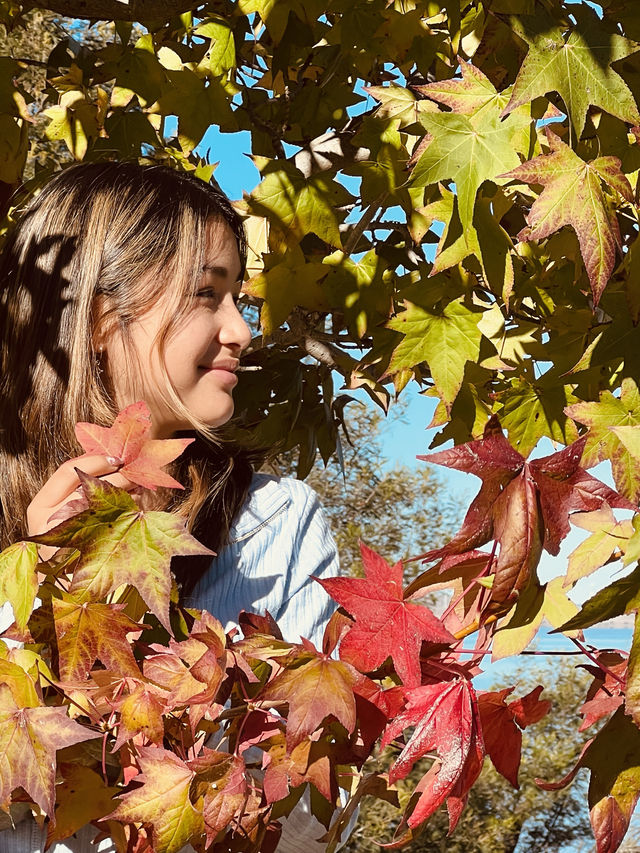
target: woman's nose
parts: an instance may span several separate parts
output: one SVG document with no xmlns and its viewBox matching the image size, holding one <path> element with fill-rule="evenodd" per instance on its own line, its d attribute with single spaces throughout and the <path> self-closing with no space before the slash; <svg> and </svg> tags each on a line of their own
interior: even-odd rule
<svg viewBox="0 0 640 853">
<path fill-rule="evenodd" d="M 230 295 L 227 304 L 225 307 L 224 318 L 219 335 L 219 339 L 220 343 L 231 347 L 238 348 L 242 351 L 247 348 L 251 340 L 252 335 L 249 327 Z"/>
</svg>

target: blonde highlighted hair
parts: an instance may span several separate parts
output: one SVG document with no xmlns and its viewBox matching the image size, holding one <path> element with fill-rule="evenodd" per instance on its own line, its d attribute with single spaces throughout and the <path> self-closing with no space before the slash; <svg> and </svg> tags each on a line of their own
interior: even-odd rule
<svg viewBox="0 0 640 853">
<path fill-rule="evenodd" d="M 243 269 L 246 257 L 246 243 L 242 221 L 224 194 L 191 175 L 162 166 L 141 166 L 135 163 L 104 162 L 74 165 L 57 174 L 24 209 L 0 256 L 0 545 L 4 547 L 26 535 L 26 509 L 32 498 L 63 461 L 82 452 L 73 434 L 76 421 L 110 424 L 117 413 L 107 376 L 95 351 L 95 335 L 117 328 L 126 347 L 128 327 L 161 297 L 169 300 L 168 321 L 157 342 L 161 363 L 166 341 L 174 326 L 189 309 L 202 273 L 206 226 L 213 220 L 229 227 L 236 240 Z M 176 463 L 175 475 L 187 485 L 184 495 L 168 508 L 184 515 L 190 528 L 214 549 L 224 543 L 231 521 L 246 496 L 252 471 L 249 453 L 216 440 L 209 429 L 189 413 L 168 381 L 163 400 L 199 433 L 188 454 Z M 185 586 L 193 586 L 193 577 L 184 577 Z"/>
</svg>

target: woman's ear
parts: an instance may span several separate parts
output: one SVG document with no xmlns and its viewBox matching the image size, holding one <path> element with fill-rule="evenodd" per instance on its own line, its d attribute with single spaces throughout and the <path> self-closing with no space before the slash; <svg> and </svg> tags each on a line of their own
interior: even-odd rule
<svg viewBox="0 0 640 853">
<path fill-rule="evenodd" d="M 113 326 L 113 318 L 109 315 L 111 314 L 108 297 L 102 294 L 98 294 L 93 300 L 91 313 L 92 333 L 91 331 L 92 347 L 94 353 L 102 353 L 106 350 L 107 346 Z"/>
</svg>

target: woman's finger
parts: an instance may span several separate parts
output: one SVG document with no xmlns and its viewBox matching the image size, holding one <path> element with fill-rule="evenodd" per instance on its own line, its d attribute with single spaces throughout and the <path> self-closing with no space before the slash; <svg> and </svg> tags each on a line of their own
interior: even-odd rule
<svg viewBox="0 0 640 853">
<path fill-rule="evenodd" d="M 115 473 L 122 464 L 121 460 L 101 455 L 83 455 L 83 456 L 71 459 L 61 465 L 46 482 L 36 496 L 32 504 L 36 502 L 43 507 L 55 507 L 66 500 L 76 489 L 80 484 L 80 480 L 76 471 L 78 469 L 87 474 L 97 477 Z"/>
</svg>

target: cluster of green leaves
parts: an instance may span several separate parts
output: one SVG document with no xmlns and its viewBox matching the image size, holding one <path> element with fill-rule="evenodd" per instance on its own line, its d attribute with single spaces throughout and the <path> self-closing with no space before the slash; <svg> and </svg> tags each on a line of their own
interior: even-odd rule
<svg viewBox="0 0 640 853">
<path fill-rule="evenodd" d="M 636 508 L 640 497 L 640 421 L 638 181 L 640 166 L 640 18 L 634 0 L 604 0 L 599 9 L 560 0 L 217 0 L 200 3 L 161 0 L 155 19 L 125 20 L 131 4 L 102 3 L 116 17 L 108 37 L 96 44 L 61 39 L 43 63 L 46 79 L 39 94 L 26 85 L 30 59 L 13 50 L 5 58 L 0 97 L 0 179 L 8 192 L 20 185 L 28 154 L 45 122 L 48 139 L 64 143 L 73 159 L 128 157 L 165 162 L 210 178 L 214 169 L 197 148 L 211 124 L 225 133 L 247 130 L 261 182 L 243 201 L 252 251 L 245 300 L 260 313 L 260 327 L 246 360 L 264 370 L 244 375 L 237 394 L 238 434 L 298 451 L 298 474 L 308 473 L 318 452 L 326 461 L 334 450 L 347 394 L 334 392 L 334 375 L 343 376 L 345 393 L 360 387 L 382 408 L 412 380 L 437 401 L 435 446 L 453 441 L 455 448 L 436 460 L 482 476 L 483 487 L 451 545 L 425 556 L 437 562 L 419 586 L 453 586 L 457 635 L 478 631 L 476 647 L 499 656 L 520 652 L 544 621 L 572 633 L 614 615 L 638 612 L 638 520 L 617 520 L 611 507 Z M 637 626 L 630 657 L 613 660 L 588 649 L 595 681 L 586 718 L 609 717 L 578 763 L 592 770 L 589 800 L 599 853 L 617 850 L 640 791 L 638 748 L 640 631 Z M 572 557 L 567 575 L 542 586 L 535 571 L 543 548 L 555 554 L 571 517 L 593 535 Z M 576 611 L 566 592 L 580 578 L 617 561 L 633 569 Z M 438 734 L 428 721 L 430 702 L 470 704 L 467 682 L 453 689 L 445 678 L 442 694 L 405 697 L 408 714 L 425 710 L 425 744 Z M 617 493 L 596 484 L 580 467 L 610 461 Z M 13 0 L 0 3 L 0 22 L 18 33 L 25 8 Z M 564 452 L 534 462 L 526 459 L 543 438 L 568 446 Z M 474 723 L 465 724 L 469 762 L 480 747 Z M 74 2 L 52 2 L 39 8 L 81 16 Z M 49 172 L 31 165 L 34 175 L 23 191 L 35 190 Z M 33 593 L 33 573 L 21 564 L 24 596 Z M 415 673 L 415 663 L 403 662 L 403 674 Z M 437 769 L 424 791 L 437 789 Z M 176 119 L 175 138 L 166 132 Z"/>
</svg>

